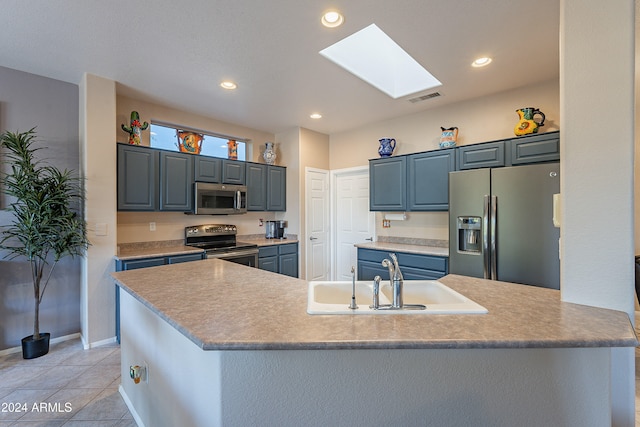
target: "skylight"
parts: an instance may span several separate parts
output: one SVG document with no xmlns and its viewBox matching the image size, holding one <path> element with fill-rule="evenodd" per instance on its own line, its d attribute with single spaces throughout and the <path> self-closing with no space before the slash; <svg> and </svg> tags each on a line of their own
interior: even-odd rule
<svg viewBox="0 0 640 427">
<path fill-rule="evenodd" d="M 374 23 L 318 52 L 323 56 L 395 99 L 442 85 L 439 81 L 378 27 Z"/>
</svg>

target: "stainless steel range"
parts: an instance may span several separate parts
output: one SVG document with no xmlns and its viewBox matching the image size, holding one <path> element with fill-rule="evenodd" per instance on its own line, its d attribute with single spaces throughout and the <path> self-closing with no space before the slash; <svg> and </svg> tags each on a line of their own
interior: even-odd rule
<svg viewBox="0 0 640 427">
<path fill-rule="evenodd" d="M 240 243 L 236 242 L 237 229 L 235 225 L 213 224 L 204 224 L 204 225 L 185 227 L 185 245 L 204 249 L 206 253 L 206 258 L 217 258 L 253 267 L 257 267 L 258 259 L 258 246 L 254 244 Z"/>
</svg>

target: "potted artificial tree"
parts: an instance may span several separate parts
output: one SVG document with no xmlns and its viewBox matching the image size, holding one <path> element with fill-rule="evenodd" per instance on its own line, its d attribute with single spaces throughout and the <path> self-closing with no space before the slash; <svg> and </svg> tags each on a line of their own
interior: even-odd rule
<svg viewBox="0 0 640 427">
<path fill-rule="evenodd" d="M 1 227 L 0 249 L 7 251 L 5 258 L 24 258 L 30 263 L 32 279 L 34 302 L 34 324 L 33 335 L 22 338 L 22 352 L 25 359 L 36 358 L 48 353 L 50 333 L 40 333 L 39 316 L 40 304 L 53 272 L 60 259 L 66 256 L 82 256 L 89 244 L 86 234 L 86 222 L 79 213 L 84 196 L 80 178 L 71 171 L 58 169 L 36 158 L 35 154 L 40 148 L 33 147 L 36 135 L 33 128 L 26 132 L 20 133 L 5 132 L 0 135 L 0 146 L 5 149 L 6 161 L 9 165 L 9 171 L 2 175 L 2 192 L 11 197 L 8 209 L 14 215 L 10 225 Z"/>
</svg>

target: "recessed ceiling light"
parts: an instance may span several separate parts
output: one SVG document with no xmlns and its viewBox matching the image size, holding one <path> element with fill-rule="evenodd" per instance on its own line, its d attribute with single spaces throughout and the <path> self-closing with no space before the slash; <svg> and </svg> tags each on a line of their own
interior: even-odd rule
<svg viewBox="0 0 640 427">
<path fill-rule="evenodd" d="M 220 85 L 221 87 L 225 89 L 232 90 L 237 88 L 237 86 L 234 82 L 230 81 L 223 81 Z"/>
<path fill-rule="evenodd" d="M 477 59 L 473 61 L 471 65 L 474 67 L 483 67 L 491 63 L 492 61 L 492 59 L 488 57 L 480 57 L 482 58 L 477 58 Z"/>
<path fill-rule="evenodd" d="M 344 17 L 338 12 L 334 10 L 331 10 L 324 13 L 321 19 L 322 24 L 326 27 L 330 28 L 334 28 L 340 26 L 344 21 Z"/>
<path fill-rule="evenodd" d="M 314 119 L 318 119 L 322 118 L 322 115 L 318 113 L 312 113 L 310 116 L 310 118 Z"/>
</svg>

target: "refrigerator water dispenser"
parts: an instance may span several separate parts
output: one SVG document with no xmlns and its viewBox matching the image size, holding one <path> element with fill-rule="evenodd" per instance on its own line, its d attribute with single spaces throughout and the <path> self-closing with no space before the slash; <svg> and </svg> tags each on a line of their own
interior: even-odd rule
<svg viewBox="0 0 640 427">
<path fill-rule="evenodd" d="M 482 226 L 481 217 L 467 216 L 457 218 L 458 244 L 458 251 L 466 253 L 475 253 L 479 254 L 481 252 L 482 244 Z"/>
</svg>

